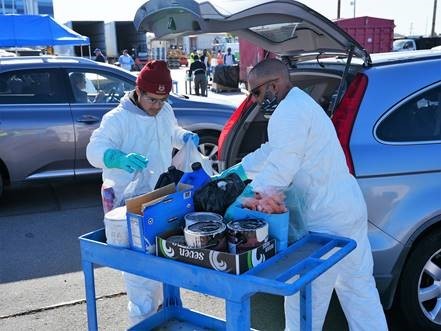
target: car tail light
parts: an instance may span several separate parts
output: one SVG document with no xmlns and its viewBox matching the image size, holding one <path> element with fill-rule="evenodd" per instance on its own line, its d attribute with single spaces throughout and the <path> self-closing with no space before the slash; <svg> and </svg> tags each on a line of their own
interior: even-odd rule
<svg viewBox="0 0 441 331">
<path fill-rule="evenodd" d="M 332 119 L 334 125 L 340 142 L 344 152 L 349 170 L 351 174 L 354 174 L 354 167 L 349 147 L 350 139 L 354 123 L 363 97 L 367 86 L 367 77 L 363 74 L 357 74 L 345 93 L 341 101 L 336 109 Z"/>
<path fill-rule="evenodd" d="M 248 95 L 245 99 L 233 113 L 229 119 L 224 126 L 218 140 L 218 160 L 222 160 L 222 151 L 224 143 L 227 137 L 237 122 L 245 111 L 245 110 L 249 108 L 253 102 L 251 96 L 252 95 Z"/>
</svg>

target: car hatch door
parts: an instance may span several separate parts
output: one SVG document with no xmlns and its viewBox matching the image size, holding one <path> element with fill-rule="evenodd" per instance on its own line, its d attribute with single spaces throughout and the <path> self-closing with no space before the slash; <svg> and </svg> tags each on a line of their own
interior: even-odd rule
<svg viewBox="0 0 441 331">
<path fill-rule="evenodd" d="M 362 46 L 330 20 L 306 6 L 296 1 L 286 0 L 251 0 L 247 1 L 217 0 L 206 1 L 184 0 L 149 0 L 137 10 L 134 21 L 135 27 L 140 31 L 154 33 L 156 39 L 172 39 L 180 36 L 206 33 L 227 32 L 236 34 L 251 42 L 280 56 L 298 56 L 302 54 L 321 54 L 325 53 L 338 54 L 347 54 L 352 47 L 355 56 L 362 58 L 366 62 L 370 62 L 369 55 Z"/>
</svg>

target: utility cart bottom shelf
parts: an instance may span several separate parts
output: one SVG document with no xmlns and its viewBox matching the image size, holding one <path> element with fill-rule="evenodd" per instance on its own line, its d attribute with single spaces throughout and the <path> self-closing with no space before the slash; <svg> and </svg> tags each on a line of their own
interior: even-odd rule
<svg viewBox="0 0 441 331">
<path fill-rule="evenodd" d="M 197 331 L 220 330 L 225 330 L 226 323 L 222 320 L 181 307 L 168 307 L 130 328 L 129 331 L 151 330 L 154 331 Z"/>
</svg>

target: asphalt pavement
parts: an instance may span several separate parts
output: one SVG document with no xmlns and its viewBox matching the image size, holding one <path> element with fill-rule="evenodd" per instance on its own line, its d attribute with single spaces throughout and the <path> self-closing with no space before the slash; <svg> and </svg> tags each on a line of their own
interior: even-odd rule
<svg viewBox="0 0 441 331">
<path fill-rule="evenodd" d="M 103 216 L 99 192 L 101 182 L 99 178 L 88 179 L 55 181 L 48 183 L 33 183 L 7 189 L 0 201 L 0 290 L 2 297 L 0 304 L 0 331 L 19 330 L 87 330 L 87 320 L 84 285 L 78 236 L 103 227 Z M 100 330 L 125 330 L 128 325 L 126 309 L 127 301 L 120 271 L 98 266 L 95 270 L 95 285 L 97 301 L 98 323 Z M 283 311 L 283 297 L 259 294 L 252 298 L 252 327 L 259 330 L 282 330 L 284 326 Z M 182 290 L 183 303 L 187 307 L 221 318 L 225 317 L 224 301 L 198 293 Z M 324 331 L 347 330 L 346 322 L 337 302 L 333 300 L 325 325 Z M 246 95 L 242 91 L 233 93 L 219 94 L 210 91 L 208 97 L 222 99 L 239 104 Z M 173 70 L 173 78 L 178 81 L 178 89 L 185 85 L 185 68 Z"/>
</svg>

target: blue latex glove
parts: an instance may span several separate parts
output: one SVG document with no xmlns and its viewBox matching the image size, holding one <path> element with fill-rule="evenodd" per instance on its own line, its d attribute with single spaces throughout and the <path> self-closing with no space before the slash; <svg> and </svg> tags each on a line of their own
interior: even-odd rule
<svg viewBox="0 0 441 331">
<path fill-rule="evenodd" d="M 132 153 L 126 154 L 119 150 L 115 149 L 108 149 L 104 154 L 103 160 L 106 167 L 111 168 L 116 168 L 124 170 L 132 174 L 135 171 L 139 171 L 147 167 L 148 162 L 147 158 L 137 153 Z"/>
<path fill-rule="evenodd" d="M 244 181 L 248 179 L 245 171 L 241 163 L 239 163 L 223 171 L 218 175 L 211 177 L 213 181 L 214 180 L 224 178 L 228 175 L 234 173 L 235 173 Z"/>
<path fill-rule="evenodd" d="M 198 135 L 196 133 L 190 132 L 188 132 L 184 134 L 183 139 L 184 143 L 191 139 L 196 146 L 200 145 L 199 144 L 200 139 Z"/>
</svg>

